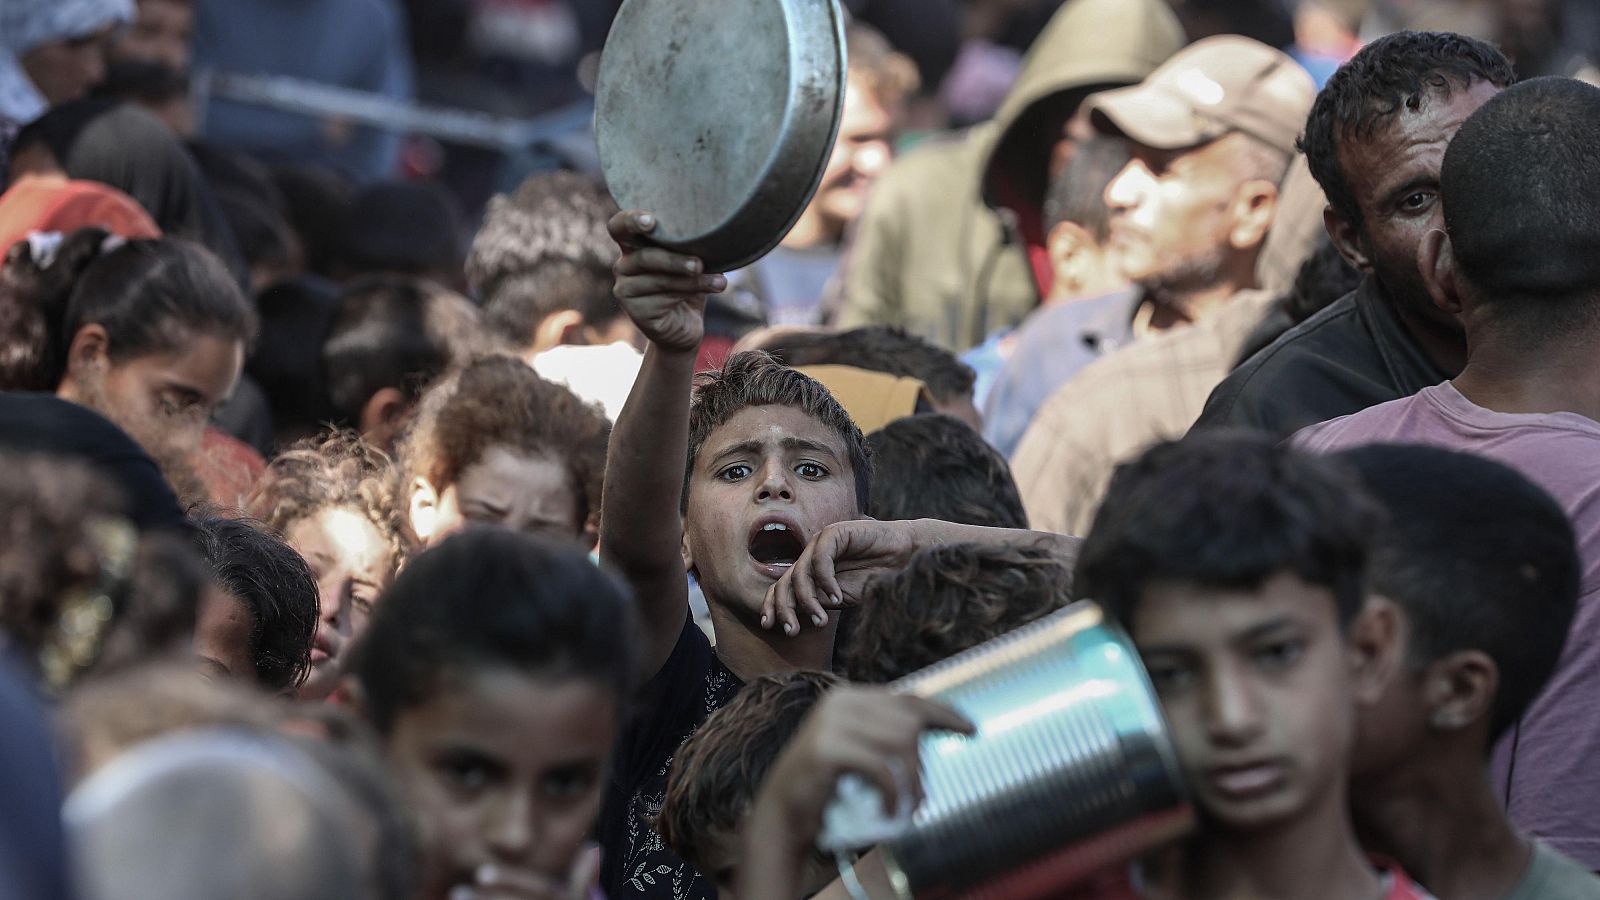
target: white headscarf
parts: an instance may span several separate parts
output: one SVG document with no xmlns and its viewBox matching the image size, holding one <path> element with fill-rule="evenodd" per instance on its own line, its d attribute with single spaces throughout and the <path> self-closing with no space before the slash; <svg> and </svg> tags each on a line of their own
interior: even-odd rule
<svg viewBox="0 0 1600 900">
<path fill-rule="evenodd" d="M 48 104 L 22 69 L 18 58 L 31 49 L 49 42 L 91 34 L 109 25 L 123 25 L 132 21 L 135 13 L 134 0 L 0 0 L 0 117 L 19 123 L 29 122 L 47 109 Z"/>
</svg>

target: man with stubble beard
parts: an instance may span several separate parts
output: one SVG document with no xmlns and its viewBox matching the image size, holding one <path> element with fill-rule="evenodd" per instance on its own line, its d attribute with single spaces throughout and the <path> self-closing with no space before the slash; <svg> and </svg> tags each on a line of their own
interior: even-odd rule
<svg viewBox="0 0 1600 900">
<path fill-rule="evenodd" d="M 1196 427 L 1249 426 L 1282 434 L 1412 394 L 1459 374 L 1467 347 L 1460 323 L 1433 304 L 1418 271 L 1418 248 L 1428 231 L 1443 228 L 1438 183 L 1445 149 L 1464 120 L 1514 80 L 1511 64 L 1494 46 L 1454 33 L 1400 32 L 1373 42 L 1338 71 L 1316 100 L 1300 144 L 1329 201 L 1324 217 L 1326 229 L 1343 256 L 1366 276 L 1359 289 L 1288 332 L 1227 377 L 1211 395 Z"/>
</svg>

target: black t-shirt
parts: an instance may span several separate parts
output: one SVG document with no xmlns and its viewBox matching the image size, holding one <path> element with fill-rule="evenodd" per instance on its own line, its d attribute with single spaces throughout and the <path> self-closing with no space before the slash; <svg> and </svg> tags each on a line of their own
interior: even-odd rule
<svg viewBox="0 0 1600 900">
<path fill-rule="evenodd" d="M 610 900 L 709 900 L 716 896 L 715 885 L 666 848 L 651 824 L 661 810 L 673 755 L 715 710 L 726 704 L 742 686 L 742 681 L 722 664 L 702 631 L 688 618 L 670 658 L 639 694 L 635 714 L 619 739 L 598 827 L 603 856 L 600 886 Z"/>
</svg>

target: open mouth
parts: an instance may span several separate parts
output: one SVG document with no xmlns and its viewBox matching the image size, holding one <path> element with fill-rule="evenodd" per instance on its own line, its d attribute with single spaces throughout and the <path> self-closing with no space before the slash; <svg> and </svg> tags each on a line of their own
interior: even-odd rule
<svg viewBox="0 0 1600 900">
<path fill-rule="evenodd" d="M 767 517 L 758 521 L 750 533 L 748 544 L 749 555 L 759 569 L 776 579 L 791 568 L 805 549 L 805 539 L 796 524 L 777 517 Z"/>
</svg>

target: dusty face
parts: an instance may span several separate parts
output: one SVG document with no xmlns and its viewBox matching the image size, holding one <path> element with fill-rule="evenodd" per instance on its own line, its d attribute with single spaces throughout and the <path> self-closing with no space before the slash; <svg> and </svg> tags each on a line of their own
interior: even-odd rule
<svg viewBox="0 0 1600 900">
<path fill-rule="evenodd" d="M 1229 236 L 1234 225 L 1231 208 L 1241 181 L 1232 160 L 1243 137 L 1234 133 L 1199 147 L 1167 152 L 1129 141 L 1133 158 L 1106 187 L 1105 200 L 1111 211 L 1110 248 L 1121 258 L 1126 278 L 1149 289 L 1181 292 L 1207 287 L 1216 281 L 1229 249 Z"/>
<path fill-rule="evenodd" d="M 345 654 L 366 627 L 374 603 L 392 576 L 395 563 L 393 549 L 378 529 L 364 514 L 349 507 L 328 508 L 289 524 L 284 539 L 305 559 L 319 587 L 320 617 L 311 654 L 312 672 L 300 692 L 303 699 L 321 699 L 333 691 L 337 684 Z"/>
<path fill-rule="evenodd" d="M 140 0 L 134 22 L 119 38 L 112 47 L 111 55 L 114 60 L 156 63 L 178 72 L 188 71 L 190 60 L 190 51 L 194 29 L 194 10 L 190 0 Z"/>
<path fill-rule="evenodd" d="M 107 26 L 88 35 L 46 43 L 27 51 L 20 56 L 22 68 L 39 92 L 53 106 L 86 96 L 90 90 L 104 79 L 108 49 L 113 29 Z"/>
<path fill-rule="evenodd" d="M 481 459 L 466 468 L 455 483 L 438 492 L 423 478 L 414 488 L 411 506 L 413 531 L 424 544 L 431 546 L 470 524 L 493 524 L 544 536 L 570 540 L 581 537 L 584 525 L 580 501 L 565 465 L 548 456 L 526 456 L 498 446 L 485 451 Z"/>
<path fill-rule="evenodd" d="M 1468 117 L 1501 90 L 1485 81 L 1466 91 L 1455 91 L 1448 99 L 1426 94 L 1419 109 L 1412 110 L 1403 104 L 1395 118 L 1363 140 L 1345 139 L 1338 147 L 1339 163 L 1363 217 L 1357 257 L 1351 261 L 1364 271 L 1374 275 L 1404 316 L 1459 333 L 1459 323 L 1434 305 L 1419 272 L 1418 253 L 1423 237 L 1431 230 L 1444 228 L 1440 191 L 1441 166 L 1449 142 Z"/>
<path fill-rule="evenodd" d="M 609 752 L 617 730 L 617 698 L 595 683 L 579 679 L 545 680 L 508 668 L 488 668 L 447 675 L 433 697 L 399 715 L 385 745 L 388 760 L 418 819 L 429 864 L 427 900 L 445 900 L 453 887 L 473 885 L 479 867 L 490 865 L 563 884 L 594 825 L 601 800 Z"/>
<path fill-rule="evenodd" d="M 253 623 L 249 608 L 243 599 L 212 585 L 203 594 L 198 611 L 192 649 L 207 673 L 227 679 L 238 679 L 248 683 L 256 683 L 257 676 L 253 661 L 250 637 Z"/>
<path fill-rule="evenodd" d="M 691 473 L 684 533 L 686 553 L 708 600 L 752 622 L 758 621 L 761 601 L 772 584 L 784 574 L 812 537 L 828 524 L 860 517 L 855 491 L 855 477 L 844 442 L 834 431 L 800 410 L 782 405 L 744 408 L 711 433 L 701 449 Z"/>
<path fill-rule="evenodd" d="M 1223 828 L 1253 830 L 1281 824 L 1326 801 L 1343 802 L 1344 775 L 1354 730 L 1352 659 L 1338 626 L 1335 599 L 1330 592 L 1281 573 L 1251 592 L 1166 584 L 1145 590 L 1130 629 L 1165 711 L 1181 763 L 1201 808 Z"/>
<path fill-rule="evenodd" d="M 156 448 L 167 448 L 187 459 L 197 451 L 212 412 L 232 393 L 241 372 L 244 350 L 241 342 L 209 335 L 189 334 L 176 343 L 180 349 L 115 360 L 102 351 L 88 362 L 72 361 L 61 395 L 100 411 L 159 457 Z"/>
<path fill-rule="evenodd" d="M 834 239 L 842 239 L 845 229 L 861 215 L 869 189 L 875 180 L 887 167 L 892 158 L 894 116 L 854 77 L 847 77 L 846 90 L 840 130 L 825 168 L 815 203 Z"/>
</svg>

